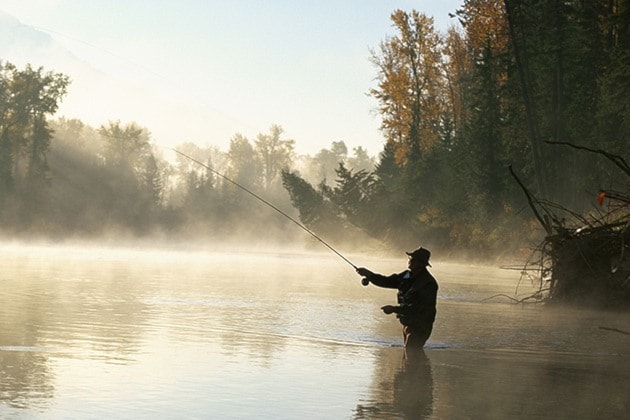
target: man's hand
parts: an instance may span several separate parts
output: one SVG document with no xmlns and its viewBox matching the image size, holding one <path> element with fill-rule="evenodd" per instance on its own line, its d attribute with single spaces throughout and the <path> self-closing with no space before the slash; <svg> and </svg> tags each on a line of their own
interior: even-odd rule
<svg viewBox="0 0 630 420">
<path fill-rule="evenodd" d="M 373 275 L 374 273 L 368 269 L 366 268 L 361 267 L 356 269 L 356 272 L 363 277 L 368 277 Z"/>
<path fill-rule="evenodd" d="M 381 308 L 385 314 L 390 314 L 395 312 L 395 309 L 396 307 L 392 305 L 386 305 L 382 307 Z"/>
</svg>

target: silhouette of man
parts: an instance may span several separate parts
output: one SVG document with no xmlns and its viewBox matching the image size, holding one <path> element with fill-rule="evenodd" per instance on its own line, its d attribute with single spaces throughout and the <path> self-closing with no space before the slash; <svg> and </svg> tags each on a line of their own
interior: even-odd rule
<svg viewBox="0 0 630 420">
<path fill-rule="evenodd" d="M 364 286 L 370 283 L 383 288 L 398 289 L 397 299 L 399 306 L 386 305 L 381 308 L 385 314 L 395 313 L 403 327 L 404 348 L 422 348 L 431 334 L 436 315 L 436 305 L 438 285 L 435 279 L 427 269 L 430 265 L 429 261 L 431 254 L 429 250 L 421 247 L 411 252 L 405 252 L 409 257 L 408 270 L 387 276 L 375 273 L 363 267 L 356 269 L 357 273 L 362 276 Z"/>
</svg>

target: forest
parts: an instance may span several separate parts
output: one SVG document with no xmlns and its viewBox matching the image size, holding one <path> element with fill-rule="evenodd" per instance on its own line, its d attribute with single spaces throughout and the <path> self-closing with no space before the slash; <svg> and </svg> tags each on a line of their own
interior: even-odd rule
<svg viewBox="0 0 630 420">
<path fill-rule="evenodd" d="M 535 195 L 579 214 L 597 211 L 597 197 L 602 190 L 628 192 L 628 179 L 599 154 L 581 153 L 579 147 L 602 150 L 619 157 L 627 157 L 630 129 L 630 4 L 629 0 L 548 0 L 466 0 L 452 16 L 459 24 L 442 33 L 435 29 L 433 19 L 420 12 L 396 10 L 390 15 L 395 34 L 387 37 L 366 56 L 374 65 L 375 86 L 365 88 L 378 110 L 384 147 L 378 156 L 370 156 L 361 146 L 349 152 L 343 140 L 333 141 L 314 156 L 297 156 L 294 139 L 287 139 L 280 124 L 265 128 L 253 140 L 235 132 L 227 151 L 183 141 L 176 149 L 202 163 L 212 170 L 154 144 L 150 130 L 139 122 L 109 121 L 98 127 L 54 116 L 72 81 L 53 69 L 18 68 L 7 61 L 0 62 L 0 232 L 5 237 L 68 239 L 89 238 L 161 238 L 171 240 L 231 240 L 244 237 L 252 241 L 304 241 L 306 237 L 273 210 L 242 194 L 213 170 L 261 195 L 333 244 L 377 243 L 395 252 L 423 244 L 444 254 L 485 258 L 526 254 L 545 232 L 527 206 L 527 198 L 509 170 Z"/>
</svg>

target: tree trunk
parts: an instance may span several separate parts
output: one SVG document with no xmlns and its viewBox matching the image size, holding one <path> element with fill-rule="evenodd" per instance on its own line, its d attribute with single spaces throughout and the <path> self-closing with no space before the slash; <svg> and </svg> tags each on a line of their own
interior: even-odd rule
<svg viewBox="0 0 630 420">
<path fill-rule="evenodd" d="M 538 131 L 535 121 L 535 115 L 532 102 L 529 95 L 530 89 L 529 78 L 527 66 L 527 59 L 523 60 L 521 54 L 516 37 L 514 25 L 513 7 L 511 0 L 504 0 L 509 31 L 520 82 L 525 110 L 526 117 L 527 133 L 531 149 L 536 182 L 539 194 L 546 197 L 548 192 L 546 184 Z"/>
</svg>

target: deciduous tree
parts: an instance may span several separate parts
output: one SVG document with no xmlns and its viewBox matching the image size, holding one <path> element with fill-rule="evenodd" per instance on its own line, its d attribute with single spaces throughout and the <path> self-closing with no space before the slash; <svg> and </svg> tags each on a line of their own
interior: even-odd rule
<svg viewBox="0 0 630 420">
<path fill-rule="evenodd" d="M 270 190 L 273 185 L 279 180 L 281 171 L 290 167 L 293 159 L 295 141 L 288 139 L 282 139 L 283 129 L 277 125 L 272 125 L 269 134 L 259 134 L 255 141 L 255 150 L 262 166 L 263 184 L 266 190 Z"/>
<path fill-rule="evenodd" d="M 378 87 L 371 89 L 369 93 L 378 101 L 382 121 L 381 128 L 387 142 L 394 145 L 396 157 L 399 162 L 406 162 L 413 148 L 417 147 L 420 152 L 432 147 L 439 139 L 438 132 L 445 106 L 444 97 L 445 81 L 442 72 L 442 47 L 440 38 L 434 28 L 433 19 L 415 10 L 409 13 L 397 9 L 390 17 L 399 34 L 382 41 L 377 51 L 372 51 L 371 59 L 378 71 L 377 75 Z"/>
<path fill-rule="evenodd" d="M 0 64 L 0 187 L 6 191 L 12 187 L 16 179 L 26 179 L 29 187 L 36 188 L 48 179 L 49 171 L 47 160 L 52 134 L 47 118 L 55 113 L 62 98 L 66 94 L 69 78 L 61 73 L 45 72 L 43 68 L 33 69 L 29 64 L 22 70 L 9 63 Z"/>
</svg>

